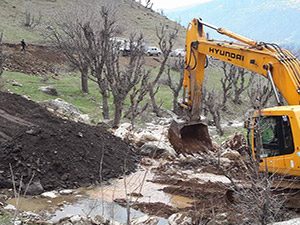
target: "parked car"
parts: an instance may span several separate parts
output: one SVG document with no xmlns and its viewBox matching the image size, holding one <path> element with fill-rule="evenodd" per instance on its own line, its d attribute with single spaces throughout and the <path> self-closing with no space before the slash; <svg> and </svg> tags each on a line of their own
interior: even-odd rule
<svg viewBox="0 0 300 225">
<path fill-rule="evenodd" d="M 172 57 L 184 57 L 186 52 L 185 51 L 184 49 L 177 49 L 173 51 L 170 53 L 171 58 Z"/>
<path fill-rule="evenodd" d="M 160 56 L 161 54 L 161 50 L 159 48 L 155 47 L 148 47 L 147 51 L 146 52 L 147 55 L 150 56 Z"/>
</svg>

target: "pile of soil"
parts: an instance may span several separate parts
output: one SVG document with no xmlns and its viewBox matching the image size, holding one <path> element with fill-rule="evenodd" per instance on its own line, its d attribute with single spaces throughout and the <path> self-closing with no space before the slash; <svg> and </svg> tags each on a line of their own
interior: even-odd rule
<svg viewBox="0 0 300 225">
<path fill-rule="evenodd" d="M 40 182 L 45 190 L 50 190 L 58 188 L 73 188 L 97 183 L 111 178 L 115 178 L 135 170 L 138 159 L 135 149 L 110 133 L 100 127 L 96 127 L 59 118 L 53 115 L 40 105 L 19 95 L 0 92 L 0 117 L 1 121 L 0 128 L 0 188 L 7 188 L 12 186 L 12 169 L 15 182 L 22 180 L 24 184 L 27 184 L 33 176 L 33 182 Z"/>
<path fill-rule="evenodd" d="M 21 46 L 18 44 L 5 44 L 4 47 L 5 60 L 4 65 L 5 69 L 9 71 L 21 72 L 26 74 L 38 76 L 44 75 L 50 73 L 57 74 L 57 68 L 61 65 L 67 63 L 67 59 L 62 52 L 52 47 L 47 46 L 35 45 L 28 45 L 25 52 L 21 52 Z"/>
</svg>

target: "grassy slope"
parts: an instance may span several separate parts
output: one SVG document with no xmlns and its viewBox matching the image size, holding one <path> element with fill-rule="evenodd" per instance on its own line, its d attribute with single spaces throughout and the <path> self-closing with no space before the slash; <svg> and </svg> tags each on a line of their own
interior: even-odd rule
<svg viewBox="0 0 300 225">
<path fill-rule="evenodd" d="M 4 31 L 4 41 L 10 43 L 19 43 L 23 37 L 29 43 L 41 43 L 45 42 L 43 34 L 49 22 L 54 20 L 58 15 L 64 13 L 66 8 L 69 8 L 73 6 L 82 4 L 84 6 L 87 1 L 94 2 L 103 2 L 108 0 L 33 0 L 28 3 L 28 1 L 22 0 L 0 0 L 0 32 Z M 157 45 L 157 41 L 154 29 L 162 23 L 166 24 L 170 27 L 174 27 L 176 23 L 167 19 L 167 18 L 151 10 L 144 7 L 136 2 L 132 3 L 132 0 L 112 0 L 115 4 L 118 9 L 118 15 L 116 15 L 120 24 L 124 29 L 123 37 L 129 37 L 130 34 L 134 32 L 143 32 L 145 39 L 149 41 L 151 45 Z M 40 11 L 42 15 L 41 25 L 40 25 L 33 29 L 26 28 L 22 25 L 25 20 L 25 12 L 27 8 L 31 13 L 37 17 Z M 181 25 L 180 28 L 179 35 L 176 47 L 183 47 L 185 38 L 185 29 Z"/>
</svg>

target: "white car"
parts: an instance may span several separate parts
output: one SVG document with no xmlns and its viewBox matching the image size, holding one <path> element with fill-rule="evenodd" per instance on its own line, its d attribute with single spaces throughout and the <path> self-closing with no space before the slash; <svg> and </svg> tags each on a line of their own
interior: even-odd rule
<svg viewBox="0 0 300 225">
<path fill-rule="evenodd" d="M 174 57 L 172 56 L 177 57 L 184 57 L 186 52 L 185 51 L 184 49 L 178 49 L 174 50 L 173 52 L 171 52 L 170 56 L 171 56 Z"/>
<path fill-rule="evenodd" d="M 159 48 L 155 47 L 148 47 L 147 51 L 146 52 L 147 55 L 150 56 L 160 56 L 161 54 L 161 50 Z"/>
</svg>

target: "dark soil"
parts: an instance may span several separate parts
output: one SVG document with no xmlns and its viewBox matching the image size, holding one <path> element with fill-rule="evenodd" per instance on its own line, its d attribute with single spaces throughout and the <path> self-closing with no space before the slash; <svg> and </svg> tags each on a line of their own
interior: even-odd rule
<svg viewBox="0 0 300 225">
<path fill-rule="evenodd" d="M 18 182 L 22 180 L 24 184 L 28 184 L 32 176 L 34 181 L 39 181 L 45 190 L 49 190 L 59 188 L 72 188 L 94 184 L 100 181 L 118 177 L 124 174 L 135 170 L 138 159 L 135 150 L 129 145 L 100 127 L 96 127 L 59 118 L 53 115 L 37 103 L 28 100 L 18 95 L 0 92 L 0 117 L 1 121 L 0 128 L 0 188 L 7 188 L 12 186 L 12 177 L 11 168 L 14 175 L 14 180 Z"/>
<path fill-rule="evenodd" d="M 18 44 L 5 44 L 4 49 L 5 59 L 4 66 L 6 70 L 11 71 L 20 72 L 31 75 L 40 76 L 45 75 L 49 73 L 53 75 L 57 73 L 57 68 L 63 64 L 67 64 L 67 60 L 65 56 L 58 50 L 52 47 L 47 46 L 35 45 L 27 45 L 25 53 L 21 51 L 21 46 Z"/>
<path fill-rule="evenodd" d="M 179 209 L 165 204 L 160 202 L 151 203 L 141 202 L 131 202 L 130 207 L 136 210 L 138 210 L 146 214 L 147 214 L 164 218 L 166 218 L 166 219 L 173 214 L 179 212 Z M 127 207 L 128 202 L 124 199 L 116 199 L 115 202 L 124 207 Z"/>
<path fill-rule="evenodd" d="M 31 44 L 26 46 L 26 52 L 21 51 L 21 47 L 20 44 L 10 44 L 6 43 L 4 46 L 4 51 L 5 59 L 4 66 L 5 70 L 9 71 L 20 72 L 30 75 L 39 76 L 52 75 L 58 75 L 59 70 L 62 66 L 71 65 L 67 59 L 64 54 L 60 50 L 50 46 L 36 45 Z M 160 64 L 161 58 L 157 57 L 147 57 L 145 62 L 148 67 L 157 68 Z M 128 57 L 121 57 L 120 61 L 121 65 L 128 63 Z"/>
</svg>

